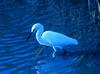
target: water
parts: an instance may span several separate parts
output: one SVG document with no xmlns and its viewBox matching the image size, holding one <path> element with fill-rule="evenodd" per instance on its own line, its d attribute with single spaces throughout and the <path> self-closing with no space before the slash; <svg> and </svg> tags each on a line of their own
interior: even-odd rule
<svg viewBox="0 0 100 74">
<path fill-rule="evenodd" d="M 95 20 L 95 16 L 98 16 L 98 14 L 93 12 L 96 11 L 98 12 L 98 10 L 92 8 L 92 7 L 96 7 L 94 2 L 94 6 L 89 7 L 89 12 L 88 9 L 87 1 L 83 0 L 72 1 L 68 0 L 58 0 L 60 1 L 56 0 L 55 1 L 51 0 L 25 0 L 27 1 L 21 0 L 8 0 L 10 1 L 5 0 L 1 0 L 0 7 L 0 74 L 39 74 L 37 73 L 44 74 L 93 74 L 100 74 L 100 57 L 99 53 L 100 53 L 99 49 L 100 49 L 99 44 L 100 46 L 99 34 L 99 30 L 100 26 L 98 21 Z M 53 52 L 52 48 L 43 46 L 39 44 L 38 43 L 35 38 L 35 34 L 33 34 L 32 37 L 27 42 L 26 39 L 29 34 L 31 30 L 32 25 L 37 22 L 41 23 L 45 26 L 45 30 L 50 30 L 62 33 L 78 40 L 79 42 L 79 46 L 69 46 L 64 48 L 65 52 L 62 50 L 58 49 L 57 53 L 55 58 L 52 58 L 52 52 Z M 71 50 L 72 51 L 67 51 L 67 50 Z"/>
</svg>

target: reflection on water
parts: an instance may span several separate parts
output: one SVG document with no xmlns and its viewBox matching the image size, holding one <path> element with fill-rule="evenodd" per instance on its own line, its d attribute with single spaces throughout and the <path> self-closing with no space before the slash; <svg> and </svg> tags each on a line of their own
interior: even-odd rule
<svg viewBox="0 0 100 74">
<path fill-rule="evenodd" d="M 100 58 L 99 53 L 100 51 L 98 49 L 100 48 L 99 39 L 99 30 L 100 26 L 95 24 L 95 22 L 94 17 L 98 14 L 95 12 L 95 16 L 93 17 L 90 15 L 88 13 L 87 1 L 83 0 L 78 1 L 72 0 L 74 1 L 66 0 L 60 1 L 54 0 L 56 1 L 50 0 L 33 0 L 35 1 L 29 0 L 25 0 L 27 1 L 21 0 L 8 0 L 10 1 L 5 0 L 1 0 L 0 7 L 0 56 L 0 74 L 4 73 L 5 74 L 38 74 L 37 71 L 41 74 L 90 74 L 100 74 Z M 38 22 L 43 23 L 45 27 L 45 30 L 51 30 L 62 33 L 69 36 L 79 40 L 80 45 L 76 47 L 72 46 L 66 47 L 65 46 L 64 51 L 59 49 L 58 50 L 55 58 L 52 58 L 52 52 L 53 52 L 52 48 L 39 45 L 35 38 L 35 37 L 34 33 L 31 38 L 27 41 L 26 40 L 26 39 L 29 34 L 31 30 L 31 26 L 35 23 L 37 23 Z M 92 7 L 96 8 L 95 4 L 89 9 L 91 12 L 96 11 L 98 11 L 96 9 L 92 9 Z M 88 0 L 92 3 L 96 1 L 93 0 Z M 67 50 L 71 50 L 72 51 L 67 51 Z"/>
</svg>

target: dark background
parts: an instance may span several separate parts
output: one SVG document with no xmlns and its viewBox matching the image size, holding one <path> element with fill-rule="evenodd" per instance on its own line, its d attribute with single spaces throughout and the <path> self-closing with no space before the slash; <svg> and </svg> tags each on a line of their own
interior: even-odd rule
<svg viewBox="0 0 100 74">
<path fill-rule="evenodd" d="M 42 74 L 100 74 L 100 25 L 99 8 L 99 4 L 98 0 L 0 0 L 0 74 L 37 74 L 37 70 L 38 71 Z M 58 50 L 55 58 L 51 58 L 52 52 L 52 48 L 43 46 L 39 44 L 38 43 L 35 38 L 35 34 L 33 34 L 31 39 L 28 40 L 30 41 L 26 41 L 26 39 L 30 32 L 33 24 L 34 24 L 38 22 L 44 24 L 45 30 L 50 30 L 62 33 L 66 35 L 74 38 L 78 40 L 79 41 L 79 45 L 74 47 L 74 46 L 68 47 L 70 46 L 63 48 L 67 51 Z"/>
</svg>

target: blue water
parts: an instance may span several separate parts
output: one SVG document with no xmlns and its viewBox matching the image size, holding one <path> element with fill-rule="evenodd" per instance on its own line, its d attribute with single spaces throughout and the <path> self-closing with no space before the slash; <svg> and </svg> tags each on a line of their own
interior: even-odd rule
<svg viewBox="0 0 100 74">
<path fill-rule="evenodd" d="M 100 26 L 100 22 L 98 16 L 100 16 L 98 11 L 97 2 L 94 0 L 72 0 L 74 1 L 68 0 L 0 0 L 0 74 L 37 74 L 38 71 L 41 74 L 100 74 Z M 45 30 L 50 30 L 62 33 L 66 35 L 76 39 L 80 42 L 78 46 L 70 46 L 64 47 L 64 50 L 58 49 L 55 58 L 52 58 L 52 52 L 53 52 L 52 48 L 45 46 L 40 45 L 37 41 L 34 33 L 31 38 L 27 41 L 26 40 L 28 36 L 31 31 L 31 28 L 33 24 L 37 23 L 38 22 L 44 24 Z M 35 68 L 37 67 L 38 69 Z"/>
</svg>

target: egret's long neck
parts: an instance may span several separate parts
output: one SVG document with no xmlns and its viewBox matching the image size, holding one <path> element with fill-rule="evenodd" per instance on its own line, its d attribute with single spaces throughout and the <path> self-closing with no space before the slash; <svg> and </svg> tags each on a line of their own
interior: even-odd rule
<svg viewBox="0 0 100 74">
<path fill-rule="evenodd" d="M 36 33 L 36 37 L 37 41 L 41 44 L 44 42 L 42 38 L 42 36 L 44 29 L 43 27 L 42 27 L 38 29 Z"/>
</svg>

